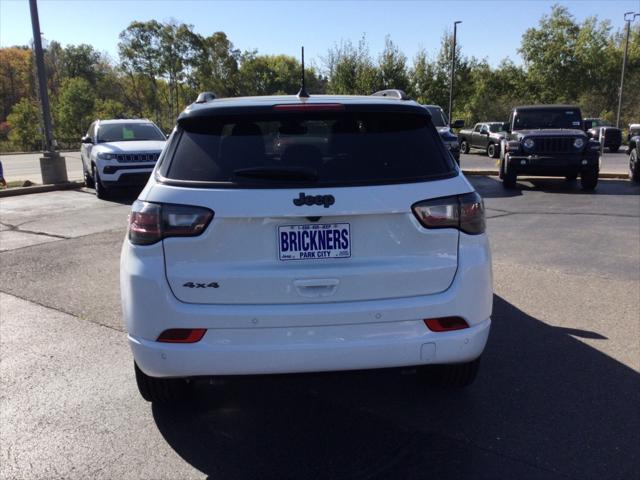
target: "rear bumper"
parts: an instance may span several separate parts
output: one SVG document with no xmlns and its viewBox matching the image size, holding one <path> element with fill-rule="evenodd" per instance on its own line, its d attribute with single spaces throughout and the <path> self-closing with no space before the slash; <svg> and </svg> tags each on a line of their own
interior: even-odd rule
<svg viewBox="0 0 640 480">
<path fill-rule="evenodd" d="M 430 332 L 421 321 L 413 321 L 334 326 L 254 329 L 231 329 L 209 330 L 201 341 L 195 344 L 169 344 L 128 337 L 137 365 L 148 375 L 156 377 L 177 377 L 289 373 L 350 370 L 397 367 L 439 363 L 455 363 L 473 360 L 481 354 L 487 341 L 491 320 L 487 319 L 471 328 L 445 333 Z"/>
<path fill-rule="evenodd" d="M 169 288 L 166 278 L 161 244 L 142 247 L 133 246 L 125 239 L 121 259 L 121 288 L 123 317 L 135 359 L 142 371 L 151 376 L 170 377 L 308 372 L 395 367 L 434 363 L 458 363 L 472 360 L 481 354 L 488 336 L 493 297 L 490 252 L 486 235 L 473 236 L 461 234 L 458 255 L 458 270 L 450 287 L 442 293 L 413 297 L 380 300 L 272 305 L 220 305 L 190 304 L 178 301 Z M 161 332 L 170 328 L 206 328 L 207 332 L 201 341 L 193 344 L 168 344 L 155 341 Z M 432 332 L 426 328 L 423 319 L 458 315 L 466 320 L 470 328 L 452 332 Z"/>
</svg>

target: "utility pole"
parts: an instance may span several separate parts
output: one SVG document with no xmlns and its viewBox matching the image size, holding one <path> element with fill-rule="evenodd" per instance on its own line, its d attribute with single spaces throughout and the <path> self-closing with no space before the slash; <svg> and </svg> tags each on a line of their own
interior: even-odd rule
<svg viewBox="0 0 640 480">
<path fill-rule="evenodd" d="M 616 122 L 616 128 L 620 128 L 620 121 L 623 91 L 625 70 L 628 51 L 628 47 L 630 31 L 630 27 L 631 23 L 636 17 L 640 17 L 640 13 L 632 12 L 626 12 L 624 15 L 624 20 L 626 23 L 626 36 L 621 75 L 621 81 L 619 89 L 619 97 L 617 113 Z"/>
<path fill-rule="evenodd" d="M 55 149 L 55 142 L 53 134 L 45 68 L 40 29 L 37 5 L 37 0 L 29 0 L 33 34 L 35 56 L 39 89 L 39 93 L 44 127 L 45 147 L 43 155 L 40 159 L 41 172 L 43 184 L 64 183 L 68 181 L 65 160 Z"/>
<path fill-rule="evenodd" d="M 461 21 L 454 21 L 453 45 L 451 59 L 450 87 L 449 94 L 449 105 L 448 112 L 449 124 L 453 123 L 452 122 L 452 107 L 453 97 L 454 79 L 455 69 L 456 47 L 456 43 L 457 25 L 463 22 Z"/>
</svg>

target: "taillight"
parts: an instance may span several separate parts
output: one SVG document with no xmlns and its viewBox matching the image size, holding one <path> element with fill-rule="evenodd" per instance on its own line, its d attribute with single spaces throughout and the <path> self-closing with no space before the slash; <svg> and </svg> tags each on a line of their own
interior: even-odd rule
<svg viewBox="0 0 640 480">
<path fill-rule="evenodd" d="M 214 215 L 213 211 L 203 207 L 145 202 L 141 201 L 135 201 L 129 219 L 129 240 L 135 245 L 149 245 L 168 237 L 191 236 L 200 235 L 206 228 Z"/>
<path fill-rule="evenodd" d="M 418 202 L 412 206 L 412 211 L 421 224 L 426 228 L 434 229 L 437 228 L 456 228 L 468 234 L 482 234 L 485 230 L 484 202 L 478 193 L 473 192 L 464 195 L 444 197 Z"/>
<path fill-rule="evenodd" d="M 428 328 L 432 331 L 437 332 L 442 332 L 458 330 L 469 328 L 468 324 L 463 318 L 459 317 L 440 317 L 442 318 L 425 319 L 424 322 Z"/>
<path fill-rule="evenodd" d="M 176 329 L 169 329 L 162 332 L 157 340 L 158 342 L 169 343 L 195 343 L 201 340 L 206 332 L 206 329 L 200 328 L 193 329 L 185 328 L 178 328 Z"/>
</svg>

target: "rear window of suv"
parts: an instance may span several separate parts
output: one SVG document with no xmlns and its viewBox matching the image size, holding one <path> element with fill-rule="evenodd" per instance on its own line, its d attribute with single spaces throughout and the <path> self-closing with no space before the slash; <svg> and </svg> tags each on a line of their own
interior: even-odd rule
<svg viewBox="0 0 640 480">
<path fill-rule="evenodd" d="M 211 183 L 224 187 L 245 187 L 332 186 L 415 182 L 452 176 L 457 173 L 453 164 L 428 116 L 411 113 L 373 112 L 329 112 L 318 111 L 299 113 L 274 113 L 248 116 L 202 117 L 182 121 L 174 138 L 173 156 L 161 165 L 160 173 L 168 180 Z"/>
</svg>

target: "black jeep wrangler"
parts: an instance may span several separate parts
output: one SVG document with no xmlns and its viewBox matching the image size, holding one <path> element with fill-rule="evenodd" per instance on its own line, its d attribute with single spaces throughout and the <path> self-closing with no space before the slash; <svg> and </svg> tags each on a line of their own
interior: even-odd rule
<svg viewBox="0 0 640 480">
<path fill-rule="evenodd" d="M 515 186 L 518 176 L 526 175 L 535 176 L 562 176 L 571 181 L 580 176 L 582 188 L 586 190 L 592 190 L 597 186 L 600 161 L 600 144 L 597 140 L 589 139 L 583 128 L 583 123 L 580 108 L 573 106 L 559 105 L 517 106 L 510 115 L 507 127 L 507 136 L 501 143 L 499 174 L 505 188 L 511 188 Z"/>
</svg>

